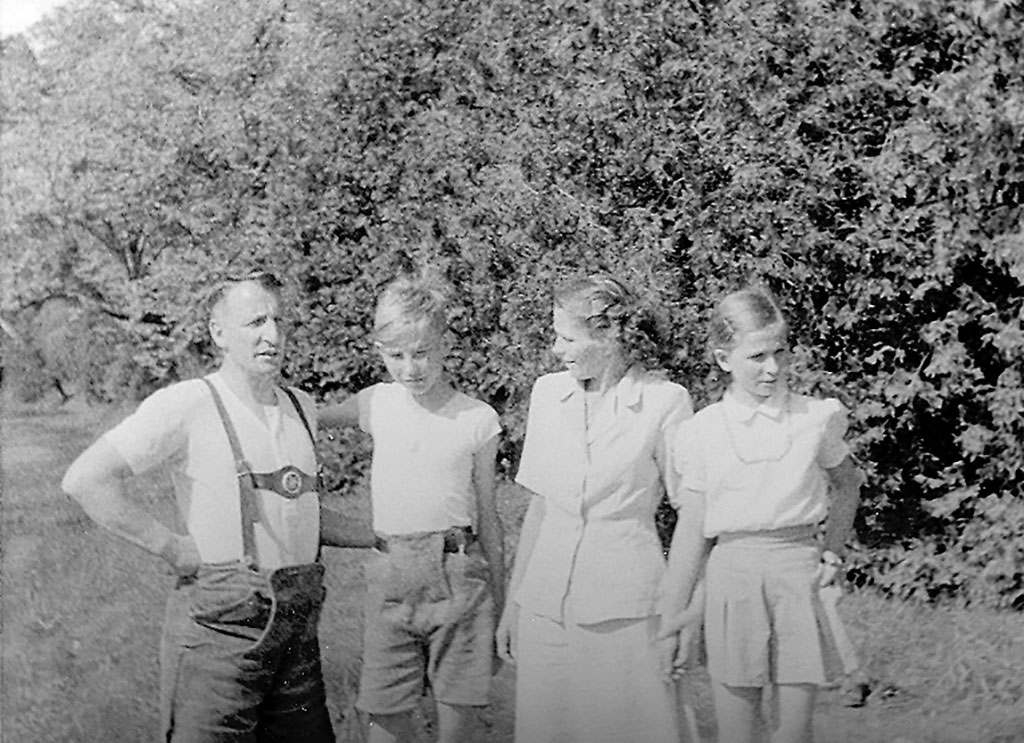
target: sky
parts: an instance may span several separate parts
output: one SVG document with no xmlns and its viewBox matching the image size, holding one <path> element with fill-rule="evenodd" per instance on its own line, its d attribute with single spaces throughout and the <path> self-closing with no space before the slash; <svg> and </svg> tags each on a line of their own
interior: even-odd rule
<svg viewBox="0 0 1024 743">
<path fill-rule="evenodd" d="M 44 15 L 48 11 L 67 0 L 0 0 L 0 36 L 6 36 L 21 32 Z"/>
</svg>

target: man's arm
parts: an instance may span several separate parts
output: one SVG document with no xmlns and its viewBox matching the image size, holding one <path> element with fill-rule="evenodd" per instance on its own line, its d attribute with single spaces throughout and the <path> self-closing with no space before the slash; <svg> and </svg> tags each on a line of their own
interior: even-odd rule
<svg viewBox="0 0 1024 743">
<path fill-rule="evenodd" d="M 131 473 L 130 467 L 118 451 L 105 438 L 100 438 L 76 459 L 69 468 L 62 481 L 62 490 L 80 504 L 93 521 L 115 534 L 166 560 L 179 576 L 193 575 L 202 561 L 191 537 L 178 535 L 128 499 L 126 482 Z"/>
</svg>

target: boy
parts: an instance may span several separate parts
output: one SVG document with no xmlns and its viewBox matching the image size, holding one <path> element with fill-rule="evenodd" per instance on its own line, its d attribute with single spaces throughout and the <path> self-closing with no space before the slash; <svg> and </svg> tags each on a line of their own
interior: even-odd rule
<svg viewBox="0 0 1024 743">
<path fill-rule="evenodd" d="M 358 425 L 372 436 L 371 497 L 377 550 L 368 564 L 362 673 L 356 706 L 370 716 L 369 743 L 388 743 L 413 740 L 412 716 L 427 677 L 437 704 L 439 742 L 466 740 L 473 708 L 487 705 L 492 664 L 494 623 L 503 606 L 503 536 L 495 505 L 495 459 L 500 428 L 496 412 L 489 406 L 455 390 L 445 374 L 444 360 L 448 350 L 445 292 L 427 276 L 397 278 L 384 291 L 375 310 L 374 341 L 393 382 L 377 384 L 319 412 L 321 425 Z"/>
</svg>

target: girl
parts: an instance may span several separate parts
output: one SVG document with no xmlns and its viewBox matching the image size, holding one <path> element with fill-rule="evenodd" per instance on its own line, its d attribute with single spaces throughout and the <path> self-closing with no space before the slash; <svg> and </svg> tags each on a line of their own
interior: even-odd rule
<svg viewBox="0 0 1024 743">
<path fill-rule="evenodd" d="M 843 438 L 847 426 L 846 409 L 835 399 L 817 400 L 788 390 L 788 327 L 775 301 L 764 291 L 749 288 L 726 296 L 716 307 L 709 334 L 714 361 L 730 378 L 725 396 L 680 425 L 674 444 L 674 461 L 680 475 L 679 508 L 688 517 L 679 521 L 672 542 L 666 583 L 668 612 L 678 618 L 666 624 L 668 632 L 681 627 L 686 636 L 694 630 L 687 604 L 701 600 L 693 590 L 706 560 L 705 630 L 708 668 L 712 681 L 719 740 L 729 743 L 754 741 L 759 731 L 763 688 L 776 685 L 773 743 L 810 743 L 816 688 L 839 671 L 828 622 L 819 599 L 819 586 L 833 580 L 854 520 L 862 477 Z M 682 637 L 676 663 L 681 666 L 688 642 Z M 819 542 L 820 526 L 824 520 L 824 540 Z"/>
</svg>

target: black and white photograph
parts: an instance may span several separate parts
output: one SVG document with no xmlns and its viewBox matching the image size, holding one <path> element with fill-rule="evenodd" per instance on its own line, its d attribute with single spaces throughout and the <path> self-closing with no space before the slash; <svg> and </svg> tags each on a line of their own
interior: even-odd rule
<svg viewBox="0 0 1024 743">
<path fill-rule="evenodd" d="M 0 743 L 1024 743 L 1024 0 L 0 0 Z"/>
</svg>

